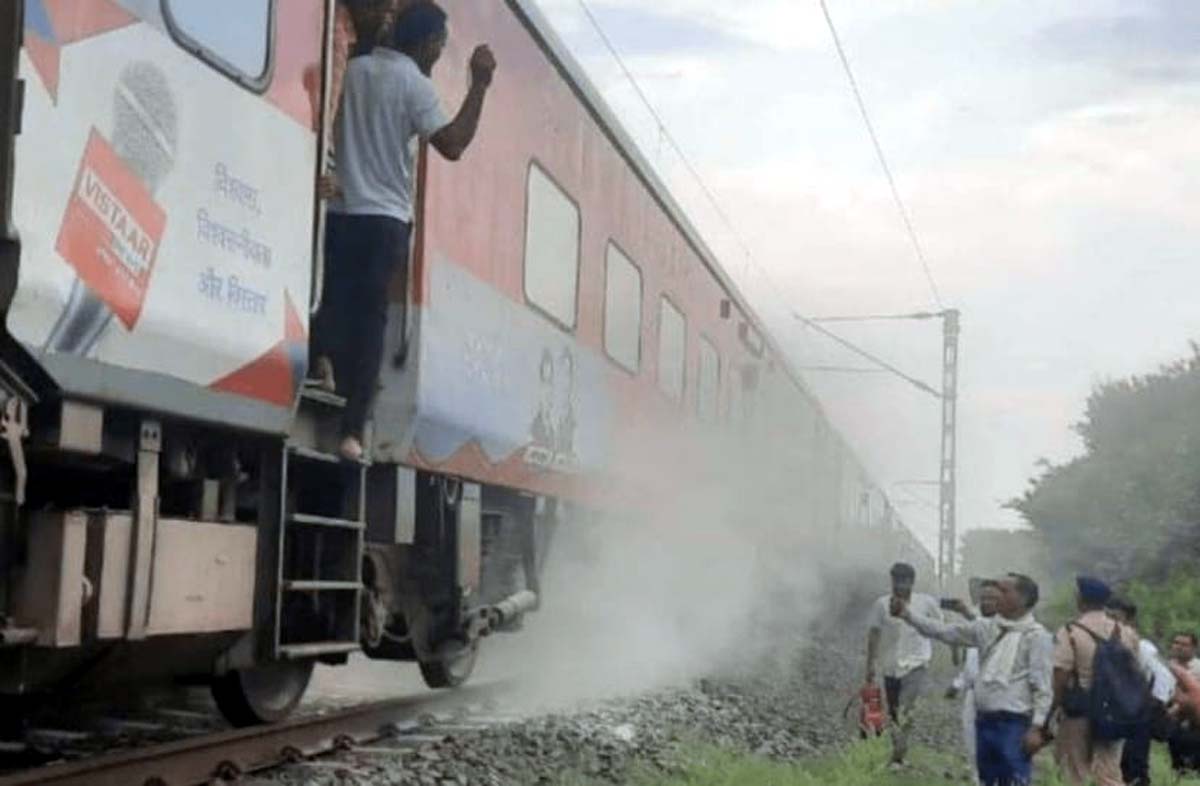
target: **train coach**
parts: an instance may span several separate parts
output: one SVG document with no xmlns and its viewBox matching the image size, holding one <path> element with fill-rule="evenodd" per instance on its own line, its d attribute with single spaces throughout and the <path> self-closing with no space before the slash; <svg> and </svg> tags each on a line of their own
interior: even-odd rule
<svg viewBox="0 0 1200 786">
<path fill-rule="evenodd" d="M 437 82 L 449 101 L 461 90 L 470 48 L 489 41 L 502 65 L 476 144 L 458 165 L 422 158 L 412 271 L 393 283 L 386 356 L 366 462 L 349 463 L 335 457 L 340 398 L 304 389 L 309 323 L 321 303 L 323 208 L 314 191 L 328 142 L 333 0 L 25 0 L 0 7 L 0 310 L 0 434 L 0 696 L 9 700 L 167 677 L 207 680 L 222 711 L 237 725 L 279 721 L 299 702 L 316 663 L 343 664 L 352 653 L 417 663 L 430 686 L 452 687 L 469 678 L 484 636 L 517 629 L 541 601 L 540 571 L 554 530 L 570 510 L 622 509 L 685 489 L 690 471 L 721 466 L 712 436 L 734 434 L 742 445 L 788 433 L 779 461 L 808 517 L 830 528 L 881 524 L 863 495 L 878 494 L 737 291 L 530 0 L 445 0 L 453 31 Z M 687 466 L 666 481 L 654 467 Z"/>
</svg>

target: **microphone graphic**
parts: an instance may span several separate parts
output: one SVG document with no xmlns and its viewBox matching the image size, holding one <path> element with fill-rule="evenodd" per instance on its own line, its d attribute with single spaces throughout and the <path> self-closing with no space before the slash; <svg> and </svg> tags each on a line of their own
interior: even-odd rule
<svg viewBox="0 0 1200 786">
<path fill-rule="evenodd" d="M 119 78 L 114 97 L 113 150 L 131 172 L 139 178 L 151 195 L 155 195 L 174 166 L 178 133 L 178 112 L 167 78 L 159 67 L 150 62 L 140 61 L 126 66 Z M 83 356 L 91 352 L 112 320 L 114 313 L 78 276 L 72 286 L 68 301 L 46 343 L 47 351 Z"/>
</svg>

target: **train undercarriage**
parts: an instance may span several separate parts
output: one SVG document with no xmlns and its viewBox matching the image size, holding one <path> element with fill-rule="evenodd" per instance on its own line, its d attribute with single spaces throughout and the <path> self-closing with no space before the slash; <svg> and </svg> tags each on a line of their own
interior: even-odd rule
<svg viewBox="0 0 1200 786">
<path fill-rule="evenodd" d="M 4 516 L 0 539 L 0 701 L 30 707 L 160 680 L 208 681 L 220 710 L 235 726 L 280 721 L 296 708 L 316 663 L 341 664 L 359 650 L 371 659 L 416 662 L 430 687 L 455 688 L 470 678 L 482 639 L 494 632 L 515 630 L 539 602 L 538 576 L 555 516 L 555 505 L 526 495 L 398 466 L 344 462 L 327 452 L 342 404 L 335 396 L 306 391 L 301 400 L 294 430 L 287 440 L 247 437 L 74 401 L 28 404 L 21 390 L 9 391 L 3 422 L 9 453 L 4 465 Z"/>
</svg>

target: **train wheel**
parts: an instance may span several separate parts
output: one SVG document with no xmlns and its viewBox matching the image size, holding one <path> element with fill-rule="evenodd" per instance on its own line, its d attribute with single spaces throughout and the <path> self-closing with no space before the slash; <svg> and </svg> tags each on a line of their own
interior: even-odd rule
<svg viewBox="0 0 1200 786">
<path fill-rule="evenodd" d="M 466 646 L 460 641 L 447 641 L 440 646 L 434 659 L 419 661 L 420 671 L 427 686 L 435 689 L 460 687 L 468 681 L 476 665 L 479 647 L 478 640 Z"/>
<path fill-rule="evenodd" d="M 234 727 L 245 727 L 279 722 L 287 718 L 300 702 L 310 682 L 315 663 L 309 662 L 277 662 L 246 670 L 233 671 L 216 679 L 212 686 L 213 697 L 222 714 Z"/>
</svg>

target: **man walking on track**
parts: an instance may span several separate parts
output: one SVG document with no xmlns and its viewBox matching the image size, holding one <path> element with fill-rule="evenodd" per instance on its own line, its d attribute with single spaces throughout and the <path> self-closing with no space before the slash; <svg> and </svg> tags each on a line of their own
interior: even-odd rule
<svg viewBox="0 0 1200 786">
<path fill-rule="evenodd" d="M 932 646 L 930 642 L 890 614 L 890 603 L 893 598 L 901 599 L 924 616 L 941 620 L 939 603 L 929 595 L 913 592 L 916 578 L 915 568 L 905 563 L 896 563 L 890 570 L 892 594 L 881 597 L 874 605 L 870 617 L 867 648 L 867 684 L 874 684 L 878 675 L 877 668 L 882 665 L 886 698 L 891 719 L 892 767 L 902 767 L 906 759 L 913 721 L 913 713 L 920 696 L 926 691 L 929 680 L 928 667 L 932 657 Z"/>
<path fill-rule="evenodd" d="M 1090 693 L 1096 673 L 1097 655 L 1103 645 L 1110 652 L 1110 644 L 1127 650 L 1127 659 L 1137 679 L 1145 681 L 1137 662 L 1139 636 L 1132 629 L 1118 623 L 1106 614 L 1105 606 L 1113 593 L 1103 581 L 1089 577 L 1078 577 L 1077 582 L 1077 603 L 1080 614 L 1075 620 L 1057 632 L 1054 653 L 1054 680 L 1055 704 L 1063 710 L 1056 746 L 1056 758 L 1065 781 L 1076 786 L 1124 786 L 1121 768 L 1124 738 L 1098 734 Z"/>
<path fill-rule="evenodd" d="M 967 621 L 948 624 L 919 613 L 901 598 L 891 600 L 890 612 L 922 634 L 952 645 L 974 647 L 980 651 L 980 672 L 976 685 L 976 759 L 980 781 L 985 786 L 1026 786 L 1032 782 L 1032 758 L 1047 742 L 1046 725 L 1052 706 L 1052 640 L 1048 631 L 1034 619 L 1033 611 L 1039 599 L 1039 588 L 1033 580 L 1021 574 L 1010 574 L 997 582 L 999 591 L 998 614 L 991 618 L 975 618 L 965 604 L 959 603 L 956 610 L 968 617 Z"/>
</svg>

